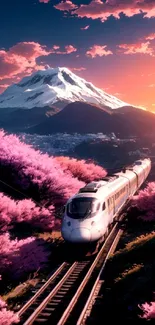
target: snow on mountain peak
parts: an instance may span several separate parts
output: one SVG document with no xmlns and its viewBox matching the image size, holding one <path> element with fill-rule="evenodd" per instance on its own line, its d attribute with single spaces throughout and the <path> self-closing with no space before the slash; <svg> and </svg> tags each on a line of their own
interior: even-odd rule
<svg viewBox="0 0 155 325">
<path fill-rule="evenodd" d="M 68 103 L 77 101 L 81 101 L 99 105 L 101 107 L 106 105 L 113 109 L 124 106 L 129 105 L 129 104 L 124 102 L 94 86 L 91 82 L 87 82 L 85 79 L 81 78 L 75 74 L 65 67 L 59 67 L 55 68 L 49 68 L 44 70 L 40 70 L 34 73 L 30 76 L 24 77 L 18 84 L 14 84 L 8 87 L 0 96 L 0 108 L 8 107 L 17 108 L 23 108 L 30 109 L 34 107 L 40 107 L 56 105 L 56 103 L 61 102 L 63 107 Z"/>
</svg>

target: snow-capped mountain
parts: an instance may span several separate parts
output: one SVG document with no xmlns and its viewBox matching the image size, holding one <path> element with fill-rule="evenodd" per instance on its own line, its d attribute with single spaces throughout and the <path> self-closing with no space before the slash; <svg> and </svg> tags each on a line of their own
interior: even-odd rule
<svg viewBox="0 0 155 325">
<path fill-rule="evenodd" d="M 54 69 L 50 68 L 33 73 L 32 75 L 24 78 L 17 84 L 14 84 L 8 87 L 0 96 L 0 108 L 18 108 L 31 109 L 35 107 L 50 107 L 58 105 L 62 108 L 66 106 L 69 103 L 78 101 L 90 103 L 98 105 L 101 107 L 103 106 L 107 106 L 113 109 L 124 106 L 129 105 L 113 96 L 108 94 L 100 89 L 96 87 L 91 83 L 79 77 L 68 69 L 63 67 L 59 67 Z"/>
</svg>

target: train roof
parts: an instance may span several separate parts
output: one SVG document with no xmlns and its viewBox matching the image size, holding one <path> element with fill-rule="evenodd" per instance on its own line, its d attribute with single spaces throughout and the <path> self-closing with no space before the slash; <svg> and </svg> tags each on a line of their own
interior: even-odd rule
<svg viewBox="0 0 155 325">
<path fill-rule="evenodd" d="M 92 197 L 92 196 L 97 198 L 98 197 L 102 194 L 103 195 L 107 195 L 113 191 L 116 191 L 122 184 L 122 186 L 126 184 L 126 179 L 133 179 L 135 175 L 133 172 L 135 170 L 141 170 L 141 166 L 144 165 L 148 165 L 149 162 L 150 164 L 150 159 L 144 158 L 146 159 L 137 160 L 134 164 L 129 166 L 122 171 L 105 177 L 102 179 L 98 181 L 94 181 L 87 184 L 82 188 L 79 191 L 75 196 L 81 197 L 83 196 Z"/>
</svg>

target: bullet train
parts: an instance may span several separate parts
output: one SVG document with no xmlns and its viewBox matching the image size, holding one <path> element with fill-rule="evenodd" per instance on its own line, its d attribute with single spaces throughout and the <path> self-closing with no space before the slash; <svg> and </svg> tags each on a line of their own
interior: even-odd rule
<svg viewBox="0 0 155 325">
<path fill-rule="evenodd" d="M 62 236 L 66 242 L 77 243 L 87 243 L 100 241 L 101 237 L 103 240 L 107 234 L 110 225 L 125 205 L 140 187 L 147 177 L 151 169 L 151 161 L 148 157 L 137 161 L 132 165 L 124 169 L 120 172 L 116 173 L 111 176 L 105 177 L 98 181 L 94 181 L 89 183 L 79 190 L 80 191 L 68 200 L 64 210 L 61 227 Z"/>
</svg>

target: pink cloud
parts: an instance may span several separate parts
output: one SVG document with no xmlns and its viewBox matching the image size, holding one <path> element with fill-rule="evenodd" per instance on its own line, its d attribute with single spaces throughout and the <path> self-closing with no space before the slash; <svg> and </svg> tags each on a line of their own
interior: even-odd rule
<svg viewBox="0 0 155 325">
<path fill-rule="evenodd" d="M 54 45 L 52 48 L 50 53 L 52 54 L 56 54 L 63 55 L 70 54 L 77 51 L 77 48 L 72 45 L 66 45 L 64 48 L 64 50 L 60 50 L 60 46 Z"/>
<path fill-rule="evenodd" d="M 39 43 L 31 42 L 23 42 L 17 44 L 8 50 L 9 51 L 4 50 L 0 50 L 0 81 L 4 78 L 11 78 L 23 73 L 26 74 L 43 68 L 43 66 L 37 64 L 36 59 L 41 56 L 47 56 L 51 53 L 45 46 L 41 46 Z"/>
<path fill-rule="evenodd" d="M 147 40 L 155 40 L 155 33 L 152 33 L 145 38 Z"/>
<path fill-rule="evenodd" d="M 8 50 L 0 50 L 0 79 L 4 83 L 1 85 L 0 83 L 0 92 L 4 90 L 10 84 L 17 82 L 22 78 L 27 75 L 31 74 L 36 71 L 45 68 L 45 63 L 37 63 L 37 59 L 43 56 L 47 56 L 51 54 L 68 54 L 78 51 L 73 45 L 66 45 L 64 51 L 60 51 L 60 47 L 58 45 L 54 45 L 51 49 L 48 50 L 47 47 L 34 42 L 22 42 L 15 45 Z"/>
<path fill-rule="evenodd" d="M 86 30 L 91 26 L 89 25 L 84 26 L 86 27 L 81 27 L 81 30 Z"/>
<path fill-rule="evenodd" d="M 0 85 L 0 93 L 1 93 L 10 85 L 8 84 L 4 84 Z"/>
<path fill-rule="evenodd" d="M 154 88 L 155 88 L 155 84 L 151 84 L 147 87 Z"/>
<path fill-rule="evenodd" d="M 53 49 L 56 50 L 60 49 L 60 46 L 56 45 L 55 46 L 54 44 Z"/>
<path fill-rule="evenodd" d="M 51 0 L 39 0 L 40 3 L 47 3 Z"/>
<path fill-rule="evenodd" d="M 93 0 L 88 4 L 82 4 L 78 6 L 78 8 L 70 1 L 65 1 L 61 2 L 56 6 L 54 7 L 60 10 L 71 11 L 71 14 L 76 14 L 77 16 L 82 18 L 85 17 L 93 19 L 99 19 L 103 22 L 107 20 L 111 15 L 117 19 L 121 18 L 120 17 L 121 12 L 122 13 L 128 17 L 131 17 L 138 14 L 144 14 L 144 17 L 150 18 L 155 17 L 155 1 L 153 0 L 106 0 L 108 1 L 104 2 L 101 0 Z"/>
<path fill-rule="evenodd" d="M 119 48 L 122 50 L 123 54 L 147 54 L 151 56 L 154 56 L 154 51 L 152 47 L 150 46 L 150 42 L 149 41 L 145 42 L 132 44 L 123 44 L 119 45 Z"/>
<path fill-rule="evenodd" d="M 76 49 L 75 47 L 71 45 L 67 45 L 66 47 L 65 45 L 66 54 L 69 54 L 77 51 L 77 47 Z"/>
<path fill-rule="evenodd" d="M 97 56 L 101 56 L 99 57 L 106 56 L 113 54 L 112 51 L 111 51 L 105 48 L 107 48 L 107 45 L 102 46 L 98 45 L 93 45 L 86 53 L 86 55 L 92 57 L 90 58 L 95 58 Z"/>
<path fill-rule="evenodd" d="M 79 7 L 71 2 L 73 1 L 67 0 L 66 1 L 62 1 L 58 4 L 54 6 L 55 8 L 61 11 L 69 11 L 74 10 L 78 8 Z"/>
<path fill-rule="evenodd" d="M 77 68 L 70 68 L 70 70 L 77 71 L 85 71 L 87 69 L 84 67 L 79 67 Z"/>
</svg>

